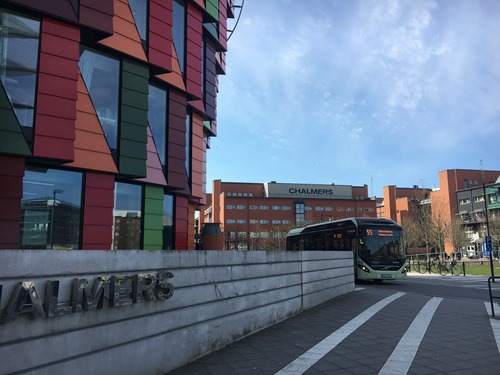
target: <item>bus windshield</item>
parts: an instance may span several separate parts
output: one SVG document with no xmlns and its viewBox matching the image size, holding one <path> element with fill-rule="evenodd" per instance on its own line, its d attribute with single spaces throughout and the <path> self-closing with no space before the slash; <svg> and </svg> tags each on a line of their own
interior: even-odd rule
<svg viewBox="0 0 500 375">
<path fill-rule="evenodd" d="M 385 267 L 389 266 L 400 267 L 405 261 L 405 253 L 402 241 L 402 230 L 386 229 L 378 229 L 367 228 L 361 230 L 358 249 L 358 256 L 365 262 L 373 268 L 376 269 L 381 266 Z"/>
</svg>

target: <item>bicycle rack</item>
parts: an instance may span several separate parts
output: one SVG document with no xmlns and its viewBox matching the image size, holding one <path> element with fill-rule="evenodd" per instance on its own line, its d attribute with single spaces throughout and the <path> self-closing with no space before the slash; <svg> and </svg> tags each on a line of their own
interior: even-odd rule
<svg viewBox="0 0 500 375">
<path fill-rule="evenodd" d="M 495 280 L 498 279 L 500 280 L 500 276 L 492 276 L 488 278 L 488 285 L 490 300 L 491 305 L 492 317 L 495 318 L 494 306 L 493 299 L 500 299 L 500 295 L 498 296 L 494 296 L 492 295 L 491 284 L 492 279 L 495 284 Z"/>
</svg>

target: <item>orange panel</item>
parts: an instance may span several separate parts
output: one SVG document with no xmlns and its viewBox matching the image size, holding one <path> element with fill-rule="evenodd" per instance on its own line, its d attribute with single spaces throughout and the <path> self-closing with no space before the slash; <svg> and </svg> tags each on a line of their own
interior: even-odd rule
<svg viewBox="0 0 500 375">
<path fill-rule="evenodd" d="M 99 42 L 99 43 L 146 62 L 148 61 L 138 33 L 132 13 L 127 0 L 114 0 L 114 5 L 115 13 L 113 17 L 113 35 Z"/>
<path fill-rule="evenodd" d="M 75 130 L 75 137 L 74 162 L 65 165 L 86 169 L 104 171 L 114 173 L 118 172 L 117 168 L 111 154 L 108 144 L 88 93 L 81 74 L 79 74 L 78 87 L 77 114 Z"/>
<path fill-rule="evenodd" d="M 174 86 L 185 92 L 186 90 L 184 82 L 182 75 L 175 48 L 174 49 L 172 45 L 172 72 L 164 74 L 158 75 L 156 77 Z"/>
</svg>

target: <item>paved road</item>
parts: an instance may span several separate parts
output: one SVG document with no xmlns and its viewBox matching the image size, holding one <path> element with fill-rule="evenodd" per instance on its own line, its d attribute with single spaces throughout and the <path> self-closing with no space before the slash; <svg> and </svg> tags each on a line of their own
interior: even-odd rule
<svg viewBox="0 0 500 375">
<path fill-rule="evenodd" d="M 221 350 L 174 371 L 168 375 L 198 375 L 275 374 L 279 375 L 354 374 L 461 374 L 500 375 L 500 320 L 490 319 L 487 285 L 487 278 L 465 277 L 444 277 L 437 275 L 410 275 L 408 281 L 358 284 L 355 292 L 342 296 L 241 340 Z"/>
</svg>

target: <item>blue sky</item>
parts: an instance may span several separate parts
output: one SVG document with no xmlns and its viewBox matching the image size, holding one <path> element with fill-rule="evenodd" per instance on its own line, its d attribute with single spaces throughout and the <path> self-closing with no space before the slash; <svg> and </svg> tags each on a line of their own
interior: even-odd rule
<svg viewBox="0 0 500 375">
<path fill-rule="evenodd" d="M 484 0 L 246 0 L 239 23 L 228 44 L 226 75 L 219 78 L 218 112 L 218 136 L 212 139 L 207 155 L 207 190 L 211 192 L 211 182 L 215 179 L 231 182 L 279 182 L 358 185 L 369 184 L 369 193 L 380 197 L 383 186 L 392 185 L 403 187 L 419 186 L 429 188 L 438 187 L 438 172 L 447 169 L 481 169 L 500 170 L 500 0 Z"/>
</svg>

